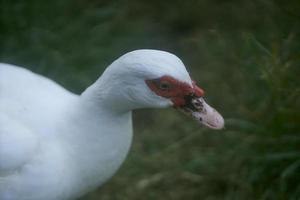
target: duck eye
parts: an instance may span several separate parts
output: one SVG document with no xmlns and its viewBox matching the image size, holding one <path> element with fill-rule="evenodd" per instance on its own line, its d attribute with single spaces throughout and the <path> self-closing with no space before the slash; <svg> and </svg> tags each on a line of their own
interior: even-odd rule
<svg viewBox="0 0 300 200">
<path fill-rule="evenodd" d="M 159 85 L 160 89 L 164 90 L 168 90 L 172 87 L 171 86 L 169 83 L 165 82 L 161 82 Z"/>
</svg>

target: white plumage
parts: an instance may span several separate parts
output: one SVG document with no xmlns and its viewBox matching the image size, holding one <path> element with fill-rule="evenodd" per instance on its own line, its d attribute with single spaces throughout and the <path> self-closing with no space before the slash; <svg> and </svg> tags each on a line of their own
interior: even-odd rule
<svg viewBox="0 0 300 200">
<path fill-rule="evenodd" d="M 74 199 L 102 184 L 114 174 L 124 160 L 130 147 L 132 136 L 131 110 L 136 108 L 149 107 L 165 107 L 173 105 L 170 100 L 156 95 L 145 85 L 145 79 L 157 78 L 166 74 L 191 85 L 191 80 L 182 62 L 175 56 L 165 52 L 153 50 L 137 50 L 123 56 L 110 65 L 104 73 L 96 82 L 80 95 L 73 94 L 52 81 L 23 68 L 6 64 L 0 64 L 0 200 L 63 200 Z"/>
</svg>

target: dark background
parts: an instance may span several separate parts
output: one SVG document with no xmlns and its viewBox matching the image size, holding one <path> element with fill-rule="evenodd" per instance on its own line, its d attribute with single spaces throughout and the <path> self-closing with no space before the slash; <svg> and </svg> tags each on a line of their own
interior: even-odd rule
<svg viewBox="0 0 300 200">
<path fill-rule="evenodd" d="M 0 0 L 0 61 L 20 65 L 51 78 L 75 93 L 80 93 L 97 79 L 106 67 L 115 59 L 128 51 L 144 48 L 151 48 L 169 51 L 180 57 L 186 65 L 193 77 L 206 92 L 206 100 L 224 115 L 226 122 L 226 130 L 214 131 L 200 126 L 195 122 L 172 109 L 160 110 L 147 109 L 135 111 L 134 116 L 135 137 L 132 149 L 126 161 L 116 175 L 102 187 L 80 199 L 83 200 L 141 200 L 180 199 L 223 200 L 251 200 L 255 199 L 296 200 L 300 199 L 300 83 L 300 0 L 266 0 L 191 0 L 187 1 L 173 0 L 142 0 L 118 0 L 114 1 L 102 0 L 54 0 L 50 1 L 32 0 L 20 1 Z"/>
</svg>

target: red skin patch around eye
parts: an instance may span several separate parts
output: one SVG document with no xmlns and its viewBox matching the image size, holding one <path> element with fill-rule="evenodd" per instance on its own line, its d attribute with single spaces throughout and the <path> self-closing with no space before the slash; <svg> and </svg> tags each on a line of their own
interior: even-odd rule
<svg viewBox="0 0 300 200">
<path fill-rule="evenodd" d="M 204 90 L 201 88 L 197 86 L 195 81 L 193 81 L 193 83 L 194 91 L 197 97 L 201 97 L 204 96 Z"/>
<path fill-rule="evenodd" d="M 193 87 L 192 87 L 187 83 L 177 80 L 170 76 L 162 76 L 161 78 L 148 80 L 145 81 L 149 88 L 156 94 L 163 97 L 168 98 L 173 102 L 175 107 L 182 106 L 186 104 L 185 100 L 185 96 L 190 95 L 194 95 L 200 97 L 204 96 L 204 92 L 201 88 L 197 86 L 195 82 L 193 80 Z M 162 89 L 161 84 L 167 84 L 168 86 L 167 88 L 163 88 Z"/>
</svg>

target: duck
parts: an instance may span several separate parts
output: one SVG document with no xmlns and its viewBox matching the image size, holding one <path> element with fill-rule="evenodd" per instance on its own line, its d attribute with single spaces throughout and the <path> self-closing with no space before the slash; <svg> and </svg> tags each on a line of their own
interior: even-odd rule
<svg viewBox="0 0 300 200">
<path fill-rule="evenodd" d="M 69 200 L 76 199 L 97 188 L 111 178 L 120 167 L 127 155 L 131 146 L 133 133 L 132 122 L 132 111 L 141 108 L 164 108 L 171 107 L 190 116 L 199 123 L 213 129 L 222 129 L 224 125 L 224 119 L 218 112 L 204 101 L 204 90 L 196 84 L 190 76 L 184 64 L 178 57 L 171 53 L 159 50 L 149 49 L 142 49 L 129 52 L 112 62 L 95 82 L 80 94 L 75 94 L 67 90 L 52 80 L 21 67 L 4 63 L 0 64 L 0 200 Z"/>
</svg>

